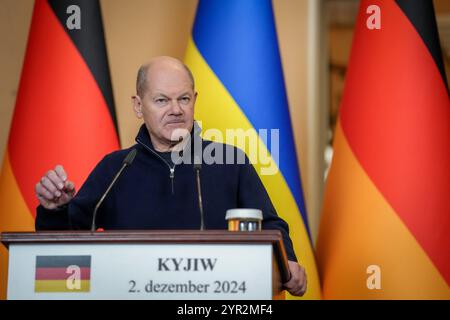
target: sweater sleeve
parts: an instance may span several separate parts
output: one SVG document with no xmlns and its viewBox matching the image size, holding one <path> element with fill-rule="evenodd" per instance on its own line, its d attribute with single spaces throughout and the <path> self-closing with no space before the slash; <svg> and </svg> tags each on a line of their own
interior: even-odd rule
<svg viewBox="0 0 450 320">
<path fill-rule="evenodd" d="M 262 225 L 263 229 L 275 229 L 281 231 L 286 252 L 289 260 L 293 261 L 297 261 L 297 260 L 289 234 L 289 228 L 287 223 L 277 215 L 277 213 L 263 184 L 253 166 L 249 162 L 246 158 L 246 164 L 240 165 L 239 176 L 238 197 L 238 205 L 242 208 L 253 208 L 262 210 L 263 214 L 263 221 Z"/>
<path fill-rule="evenodd" d="M 68 208 L 67 204 L 61 208 L 52 210 L 47 209 L 40 205 L 39 205 L 36 210 L 35 228 L 37 231 L 42 230 L 65 230 L 70 229 L 69 223 Z"/>
</svg>

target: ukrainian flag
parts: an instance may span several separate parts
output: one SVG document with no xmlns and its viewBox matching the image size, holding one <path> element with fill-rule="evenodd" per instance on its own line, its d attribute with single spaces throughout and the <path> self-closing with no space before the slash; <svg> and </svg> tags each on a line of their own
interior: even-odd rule
<svg viewBox="0 0 450 320">
<path fill-rule="evenodd" d="M 220 130 L 225 137 L 227 129 L 242 129 L 251 135 L 250 141 L 258 141 L 259 148 L 263 147 L 265 154 L 269 154 L 270 163 L 253 163 L 278 213 L 289 225 L 295 251 L 300 263 L 305 266 L 308 277 L 308 290 L 304 297 L 308 299 L 320 298 L 320 287 L 309 232 L 299 169 L 293 136 L 275 26 L 271 0 L 206 0 L 200 0 L 192 33 L 188 46 L 185 61 L 194 73 L 199 94 L 196 105 L 195 117 L 202 122 L 203 130 L 212 128 Z M 279 155 L 269 153 L 273 146 L 271 140 L 258 134 L 260 129 L 279 129 Z M 268 171 L 272 174 L 261 174 Z"/>
</svg>

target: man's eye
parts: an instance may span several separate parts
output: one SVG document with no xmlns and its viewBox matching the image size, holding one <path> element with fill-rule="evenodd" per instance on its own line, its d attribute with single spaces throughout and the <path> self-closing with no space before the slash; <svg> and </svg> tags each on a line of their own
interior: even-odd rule
<svg viewBox="0 0 450 320">
<path fill-rule="evenodd" d="M 183 97 L 179 99 L 180 102 L 184 104 L 186 104 L 190 102 L 190 98 L 188 97 Z"/>
<path fill-rule="evenodd" d="M 161 98 L 159 98 L 154 101 L 158 104 L 163 104 L 167 103 L 167 99 Z"/>
</svg>

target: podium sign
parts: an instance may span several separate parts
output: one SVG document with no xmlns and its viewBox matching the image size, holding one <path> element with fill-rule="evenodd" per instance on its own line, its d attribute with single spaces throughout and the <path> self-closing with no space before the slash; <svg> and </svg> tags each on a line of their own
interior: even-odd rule
<svg viewBox="0 0 450 320">
<path fill-rule="evenodd" d="M 9 248 L 8 299 L 180 299 L 187 300 L 210 299 L 271 299 L 279 294 L 283 277 L 286 277 L 287 263 L 279 231 L 267 231 L 248 233 L 221 231 L 140 231 L 138 232 L 104 232 L 100 233 L 82 232 L 8 233 L 2 234 L 2 240 Z"/>
</svg>

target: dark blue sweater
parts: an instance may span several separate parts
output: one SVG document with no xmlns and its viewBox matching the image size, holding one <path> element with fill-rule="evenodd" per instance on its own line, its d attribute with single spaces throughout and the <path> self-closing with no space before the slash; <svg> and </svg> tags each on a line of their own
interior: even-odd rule
<svg viewBox="0 0 450 320">
<path fill-rule="evenodd" d="M 63 209 L 48 210 L 38 205 L 36 220 L 36 230 L 90 229 L 94 207 L 104 191 L 120 168 L 125 157 L 132 148 L 137 148 L 137 155 L 133 162 L 121 175 L 101 206 L 98 212 L 96 225 L 106 230 L 129 229 L 137 230 L 148 229 L 199 229 L 200 221 L 195 174 L 192 164 L 181 163 L 175 166 L 173 177 L 171 179 L 169 164 L 153 148 L 147 129 L 143 124 L 136 138 L 137 143 L 131 148 L 114 152 L 104 157 L 91 173 L 75 197 Z M 201 175 L 202 196 L 205 215 L 205 229 L 227 229 L 225 214 L 227 209 L 236 208 L 257 208 L 263 211 L 263 229 L 277 229 L 281 231 L 289 260 L 297 261 L 288 232 L 288 225 L 277 214 L 264 187 L 255 170 L 241 150 L 229 145 L 221 144 L 211 146 L 214 142 L 202 140 L 201 144 L 204 148 L 208 146 L 222 148 L 224 156 L 228 151 L 234 153 L 235 157 L 240 153 L 246 160 L 245 164 L 202 164 Z"/>
</svg>

